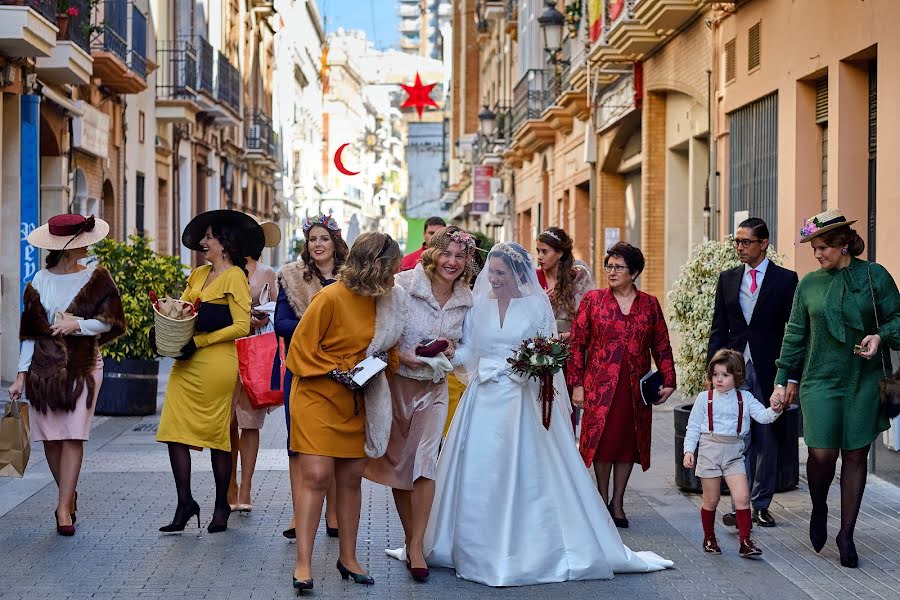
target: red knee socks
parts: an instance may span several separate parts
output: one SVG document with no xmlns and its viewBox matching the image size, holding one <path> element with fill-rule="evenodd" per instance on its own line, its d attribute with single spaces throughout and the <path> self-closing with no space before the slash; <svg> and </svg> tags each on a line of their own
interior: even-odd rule
<svg viewBox="0 0 900 600">
<path fill-rule="evenodd" d="M 741 540 L 750 538 L 751 528 L 751 511 L 748 507 L 748 509 L 737 510 L 735 511 L 739 534 Z"/>
<path fill-rule="evenodd" d="M 701 508 L 701 517 L 703 528 L 705 538 L 715 537 L 714 536 L 715 511 L 712 511 Z"/>
</svg>

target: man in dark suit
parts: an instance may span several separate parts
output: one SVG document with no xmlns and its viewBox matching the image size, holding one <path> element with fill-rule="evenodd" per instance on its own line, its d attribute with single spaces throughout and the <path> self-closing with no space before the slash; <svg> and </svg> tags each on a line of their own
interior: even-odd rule
<svg viewBox="0 0 900 600">
<path fill-rule="evenodd" d="M 775 361 L 779 357 L 786 323 L 789 319 L 798 278 L 796 273 L 771 263 L 766 255 L 769 245 L 769 231 L 765 222 L 758 218 L 750 218 L 741 223 L 735 235 L 734 244 L 742 265 L 720 273 L 716 290 L 715 305 L 708 352 L 708 360 L 720 349 L 727 348 L 743 353 L 746 364 L 746 379 L 744 387 L 768 407 L 776 373 Z M 754 522 L 763 527 L 776 526 L 768 509 L 774 494 L 777 469 L 778 445 L 775 433 L 778 422 L 765 425 L 752 421 L 746 458 Z M 737 524 L 733 511 L 723 517 L 723 523 L 732 526 Z"/>
</svg>

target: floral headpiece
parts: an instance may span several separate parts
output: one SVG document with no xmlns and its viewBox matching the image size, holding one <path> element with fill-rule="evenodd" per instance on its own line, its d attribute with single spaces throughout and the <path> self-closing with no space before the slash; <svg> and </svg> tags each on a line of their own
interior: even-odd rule
<svg viewBox="0 0 900 600">
<path fill-rule="evenodd" d="M 506 242 L 502 242 L 491 248 L 491 253 L 501 253 L 513 260 L 515 262 L 528 267 L 530 261 L 523 247 L 521 253 L 518 249 L 522 247 L 517 244 L 513 245 L 513 243 Z"/>
<path fill-rule="evenodd" d="M 341 230 L 336 220 L 333 218 L 330 212 L 327 216 L 324 213 L 311 218 L 309 217 L 305 217 L 302 222 L 302 230 L 304 235 L 307 235 L 310 230 L 313 226 L 321 226 L 331 231 L 340 238 L 341 234 Z"/>
<path fill-rule="evenodd" d="M 805 238 L 817 232 L 821 224 L 815 216 L 813 218 L 806 220 L 806 222 L 800 233 L 801 237 Z"/>
<path fill-rule="evenodd" d="M 833 209 L 821 213 L 809 219 L 804 219 L 804 224 L 800 232 L 801 237 L 800 242 L 807 242 L 817 236 L 839 227 L 852 225 L 857 220 L 848 220 L 844 215 L 840 209 Z"/>
<path fill-rule="evenodd" d="M 462 230 L 456 230 L 448 236 L 448 244 L 453 242 L 458 243 L 464 247 L 466 255 L 473 254 L 477 245 L 474 236 Z"/>
</svg>

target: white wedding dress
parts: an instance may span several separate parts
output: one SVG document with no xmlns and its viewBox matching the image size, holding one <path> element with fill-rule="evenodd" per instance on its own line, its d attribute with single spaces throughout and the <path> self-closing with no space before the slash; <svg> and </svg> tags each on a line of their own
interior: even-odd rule
<svg viewBox="0 0 900 600">
<path fill-rule="evenodd" d="M 569 400 L 561 373 L 555 378 L 557 391 L 549 431 L 542 426 L 538 382 L 510 373 L 506 360 L 521 341 L 537 334 L 555 335 L 555 322 L 544 292 L 520 285 L 527 295 L 511 299 L 502 325 L 497 300 L 483 294 L 467 315 L 463 344 L 457 351 L 456 361 L 466 363 L 470 382 L 461 399 L 438 461 L 435 498 L 425 536 L 425 553 L 428 566 L 455 568 L 458 577 L 492 586 L 513 586 L 576 580 L 612 578 L 614 572 L 649 572 L 671 567 L 673 563 L 650 552 L 632 552 L 623 543 L 577 449 L 571 426 Z"/>
</svg>

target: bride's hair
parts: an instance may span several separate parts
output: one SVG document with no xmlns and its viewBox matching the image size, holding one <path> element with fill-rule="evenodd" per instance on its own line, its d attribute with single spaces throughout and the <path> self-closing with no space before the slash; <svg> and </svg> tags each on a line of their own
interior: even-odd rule
<svg viewBox="0 0 900 600">
<path fill-rule="evenodd" d="M 501 242 L 493 247 L 490 252 L 488 259 L 497 257 L 502 260 L 512 271 L 517 277 L 518 281 L 522 284 L 527 283 L 529 274 L 535 271 L 534 267 L 529 254 L 525 248 L 514 242 Z"/>
</svg>

